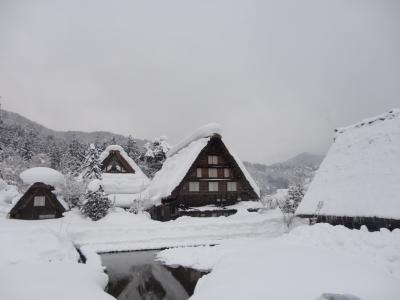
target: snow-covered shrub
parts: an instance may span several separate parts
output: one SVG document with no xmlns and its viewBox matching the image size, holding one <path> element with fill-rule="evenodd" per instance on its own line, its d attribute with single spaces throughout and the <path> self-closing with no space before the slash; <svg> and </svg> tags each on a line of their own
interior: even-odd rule
<svg viewBox="0 0 400 300">
<path fill-rule="evenodd" d="M 94 221 L 96 221 L 104 217 L 108 214 L 108 210 L 112 207 L 112 203 L 105 194 L 101 186 L 100 186 L 98 190 L 94 191 L 88 189 L 83 198 L 83 204 L 80 209 L 81 209 L 82 214 L 90 218 Z"/>
<path fill-rule="evenodd" d="M 140 200 L 135 199 L 132 204 L 129 210 L 129 212 L 130 212 L 134 214 L 138 214 L 143 211 L 143 209 L 142 204 Z"/>
<path fill-rule="evenodd" d="M 260 200 L 263 206 L 263 209 L 261 210 L 267 210 L 274 209 L 278 206 L 278 202 L 274 195 L 263 195 Z"/>
<path fill-rule="evenodd" d="M 284 220 L 287 225 L 290 226 L 294 217 L 295 212 L 304 196 L 304 188 L 300 185 L 294 185 L 296 186 L 291 186 L 289 189 L 286 197 L 278 202 L 279 207 L 282 212 L 284 216 Z"/>
<path fill-rule="evenodd" d="M 68 204 L 70 208 L 76 207 L 80 205 L 80 200 L 82 196 L 85 192 L 85 186 L 84 182 L 77 180 L 78 179 L 71 175 L 67 175 L 66 178 L 66 183 L 64 188 L 63 189 L 63 197 L 66 201 Z"/>
</svg>

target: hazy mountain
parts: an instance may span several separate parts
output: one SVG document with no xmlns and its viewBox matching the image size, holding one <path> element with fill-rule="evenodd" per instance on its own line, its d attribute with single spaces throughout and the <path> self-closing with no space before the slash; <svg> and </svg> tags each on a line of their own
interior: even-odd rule
<svg viewBox="0 0 400 300">
<path fill-rule="evenodd" d="M 21 127 L 28 128 L 38 133 L 41 137 L 45 137 L 52 136 L 57 140 L 63 140 L 67 143 L 69 143 L 74 139 L 75 139 L 82 143 L 94 143 L 103 144 L 115 139 L 116 144 L 124 145 L 127 141 L 127 137 L 122 135 L 104 131 L 89 132 L 75 131 L 56 131 L 43 126 L 40 124 L 13 112 L 2 110 L 1 114 L 2 119 L 5 124 L 21 126 Z M 139 147 L 142 147 L 147 141 L 142 139 L 135 139 Z"/>
<path fill-rule="evenodd" d="M 274 193 L 278 189 L 288 188 L 290 185 L 299 184 L 303 185 L 309 183 L 313 177 L 315 172 L 318 168 L 324 157 L 325 156 L 304 152 L 286 161 L 269 165 L 245 162 L 246 167 L 250 173 L 258 183 L 263 193 L 268 194 Z"/>
</svg>

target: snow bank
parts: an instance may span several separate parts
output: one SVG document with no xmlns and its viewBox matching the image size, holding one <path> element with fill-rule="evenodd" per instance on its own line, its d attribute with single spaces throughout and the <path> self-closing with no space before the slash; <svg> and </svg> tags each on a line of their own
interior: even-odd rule
<svg viewBox="0 0 400 300">
<path fill-rule="evenodd" d="M 193 141 L 188 145 L 180 150 L 173 156 L 169 156 L 163 165 L 161 170 L 157 172 L 150 185 L 148 190 L 151 201 L 152 199 L 157 204 L 161 199 L 170 196 L 175 187 L 183 180 L 188 170 L 192 165 L 200 153 L 209 142 L 210 138 L 201 138 L 195 141 Z"/>
<path fill-rule="evenodd" d="M 167 152 L 167 157 L 170 157 L 174 155 L 182 149 L 188 146 L 192 142 L 203 138 L 207 138 L 211 137 L 215 134 L 223 135 L 222 134 L 222 126 L 216 123 L 211 123 L 203 126 L 199 128 L 193 133 L 189 136 L 184 139 Z"/>
<path fill-rule="evenodd" d="M 77 262 L 79 258 L 78 254 L 72 243 L 64 237 L 56 234 L 45 227 L 21 228 L 14 229 L 14 227 L 18 225 L 19 221 L 13 222 L 9 221 L 8 227 L 3 226 L 3 230 L 0 231 L 0 239 L 2 247 L 0 247 L 0 264 L 9 263 L 13 264 L 27 262 L 58 262 L 62 261 Z M 14 226 L 10 226 L 12 223 Z"/>
<path fill-rule="evenodd" d="M 107 300 L 116 299 L 102 290 L 107 285 L 107 275 L 85 265 L 76 263 L 51 263 L 39 264 L 33 263 L 2 266 L 0 270 L 0 295 L 2 299 L 13 300 L 39 299 L 42 300 L 72 300 L 70 299 L 83 300 L 93 299 L 102 300 Z M 19 283 L 22 287 L 18 287 Z"/>
<path fill-rule="evenodd" d="M 325 293 L 350 294 L 357 296 L 364 300 L 388 299 L 397 300 L 400 294 L 400 230 L 375 232 L 350 230 L 342 226 L 332 226 L 328 224 L 318 224 L 314 226 L 300 226 L 288 234 L 272 239 L 259 238 L 224 241 L 219 246 L 194 248 L 190 247 L 164 250 L 158 254 L 158 259 L 170 265 L 180 265 L 205 270 L 213 269 L 211 273 L 205 276 L 199 281 L 192 299 L 264 299 L 285 300 L 289 299 L 304 300 L 316 299 Z"/>
<path fill-rule="evenodd" d="M 108 194 L 131 194 L 138 193 L 142 191 L 147 187 L 149 183 L 149 178 L 141 176 L 137 174 L 125 173 L 103 173 L 101 184 L 104 190 Z"/>
<path fill-rule="evenodd" d="M 337 130 L 338 134 L 326 157 L 320 167 L 296 213 L 301 214 L 314 214 L 320 201 L 323 201 L 323 206 L 320 215 L 377 217 L 400 219 L 400 110 L 393 110 L 387 114 L 372 118 L 351 126 Z"/>
<path fill-rule="evenodd" d="M 9 185 L 5 184 L 4 186 L 3 184 L 1 189 L 0 187 L 0 203 L 12 204 L 14 198 L 18 197 L 19 195 L 19 193 L 17 187 L 13 185 Z"/>
<path fill-rule="evenodd" d="M 109 193 L 108 198 L 116 207 L 125 208 L 130 208 L 132 205 L 134 201 L 139 201 L 144 204 L 143 205 L 144 207 L 148 207 L 152 205 L 147 203 L 148 199 L 147 191 L 145 189 L 145 191 L 134 194 L 110 194 Z"/>
<path fill-rule="evenodd" d="M 63 186 L 65 183 L 65 179 L 63 175 L 59 172 L 53 169 L 45 167 L 37 167 L 29 169 L 28 169 L 22 172 L 20 175 L 21 180 L 26 184 L 31 185 L 37 182 L 41 182 L 55 187 L 59 186 Z"/>
</svg>

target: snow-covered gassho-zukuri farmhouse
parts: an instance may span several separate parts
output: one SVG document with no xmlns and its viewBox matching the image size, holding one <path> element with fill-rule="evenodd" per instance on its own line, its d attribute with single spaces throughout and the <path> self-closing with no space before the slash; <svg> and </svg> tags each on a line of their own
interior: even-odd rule
<svg viewBox="0 0 400 300">
<path fill-rule="evenodd" d="M 9 218 L 30 220 L 47 219 L 58 218 L 62 217 L 64 212 L 69 209 L 67 204 L 63 200 L 61 196 L 57 194 L 57 190 L 65 184 L 64 176 L 59 172 L 53 169 L 44 167 L 38 167 L 29 169 L 21 173 L 20 177 L 25 184 L 30 186 L 29 187 L 22 197 L 17 201 L 9 213 Z"/>
<path fill-rule="evenodd" d="M 100 155 L 101 168 L 103 173 L 101 183 L 105 193 L 109 195 L 109 199 L 114 202 L 116 206 L 127 208 L 131 207 L 134 200 L 142 198 L 141 192 L 148 187 L 150 181 L 133 159 L 129 157 L 122 147 L 118 145 L 110 145 Z"/>
<path fill-rule="evenodd" d="M 394 109 L 388 113 L 369 119 L 348 127 L 336 129 L 335 140 L 307 192 L 297 211 L 300 216 L 317 218 L 317 222 L 328 222 L 335 225 L 341 224 L 351 228 L 358 228 L 362 225 L 366 225 L 369 230 L 376 230 L 382 227 L 390 229 L 400 228 L 400 110 Z"/>
<path fill-rule="evenodd" d="M 171 149 L 167 154 L 167 158 L 162 167 L 156 174 L 147 191 L 147 196 L 151 202 L 156 204 L 150 211 L 153 218 L 160 220 L 170 220 L 183 215 L 200 216 L 209 216 L 228 215 L 237 211 L 221 209 L 242 200 L 258 200 L 261 191 L 240 160 L 225 144 L 222 139 L 222 130 L 218 124 L 209 124 L 202 127 Z M 211 209 L 211 206 L 221 207 L 220 210 Z M 205 207 L 202 211 L 197 207 Z"/>
</svg>

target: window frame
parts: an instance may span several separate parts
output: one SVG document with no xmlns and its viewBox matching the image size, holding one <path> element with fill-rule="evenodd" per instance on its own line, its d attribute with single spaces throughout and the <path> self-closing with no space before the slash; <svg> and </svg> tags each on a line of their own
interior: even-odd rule
<svg viewBox="0 0 400 300">
<path fill-rule="evenodd" d="M 218 165 L 219 158 L 218 155 L 208 155 L 208 164 L 211 165 Z"/>
<path fill-rule="evenodd" d="M 198 178 L 202 178 L 203 177 L 202 174 L 202 168 L 196 168 L 196 177 Z"/>
<path fill-rule="evenodd" d="M 211 178 L 218 178 L 218 169 L 216 168 L 208 168 L 208 177 Z"/>
<path fill-rule="evenodd" d="M 219 182 L 215 181 L 209 181 L 208 184 L 208 191 L 211 192 L 219 192 Z M 216 190 L 215 188 L 216 186 Z"/>
<path fill-rule="evenodd" d="M 189 186 L 188 188 L 189 192 L 193 193 L 200 192 L 200 182 L 196 181 L 191 181 L 189 182 Z"/>
<path fill-rule="evenodd" d="M 34 196 L 34 200 L 33 205 L 35 207 L 42 207 L 46 206 L 46 197 L 42 195 L 36 195 L 38 196 Z"/>
<path fill-rule="evenodd" d="M 231 182 L 227 182 L 227 192 L 237 192 L 238 190 L 238 185 L 236 181 L 229 181 Z M 233 188 L 234 185 L 234 190 Z"/>
<path fill-rule="evenodd" d="M 230 178 L 231 176 L 231 169 L 229 168 L 224 168 L 224 178 Z"/>
</svg>

